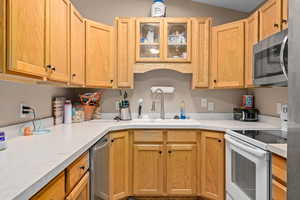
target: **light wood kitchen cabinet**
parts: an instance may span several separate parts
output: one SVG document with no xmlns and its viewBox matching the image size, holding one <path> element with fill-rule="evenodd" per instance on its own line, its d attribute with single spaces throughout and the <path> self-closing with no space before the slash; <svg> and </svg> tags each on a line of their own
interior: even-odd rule
<svg viewBox="0 0 300 200">
<path fill-rule="evenodd" d="M 50 199 L 57 200 L 64 200 L 65 198 L 65 173 L 63 172 L 55 178 L 45 187 L 30 199 L 33 200 L 52 200 Z"/>
<path fill-rule="evenodd" d="M 133 154 L 133 163 L 134 161 L 133 168 L 133 195 L 163 195 L 163 182 L 164 184 L 163 177 L 163 144 L 135 144 Z"/>
<path fill-rule="evenodd" d="M 70 56 L 69 52 L 70 48 L 69 44 L 70 44 L 69 38 L 70 36 L 69 31 L 70 31 L 69 27 L 70 9 L 70 0 L 49 0 L 48 20 L 49 24 L 48 33 L 49 38 L 47 40 L 48 49 L 47 54 L 47 64 L 51 67 L 50 72 L 48 78 L 50 80 L 64 82 L 68 82 L 69 80 Z"/>
<path fill-rule="evenodd" d="M 287 198 L 287 160 L 284 158 L 274 154 L 272 156 L 272 200 L 286 200 Z"/>
<path fill-rule="evenodd" d="M 67 167 L 66 172 L 66 192 L 69 193 L 71 192 L 76 185 L 81 179 L 88 170 L 89 168 L 89 153 L 86 153 L 84 154 L 70 165 Z"/>
<path fill-rule="evenodd" d="M 167 191 L 168 195 L 196 195 L 196 165 L 197 167 L 196 158 L 196 144 L 168 144 L 167 147 Z"/>
<path fill-rule="evenodd" d="M 139 62 L 159 62 L 163 61 L 164 56 L 163 53 L 163 33 L 164 35 L 163 29 L 164 25 L 163 24 L 163 19 L 161 18 L 137 18 L 136 21 L 136 61 Z"/>
<path fill-rule="evenodd" d="M 209 198 L 215 200 L 225 200 L 225 158 L 224 135 L 223 133 L 202 131 L 201 134 L 201 175 L 201 193 L 204 197 Z"/>
<path fill-rule="evenodd" d="M 212 67 L 210 76 L 212 81 L 211 86 L 213 88 L 240 88 L 244 87 L 244 20 L 213 27 L 212 32 Z"/>
<path fill-rule="evenodd" d="M 255 44 L 259 41 L 259 12 L 257 11 L 251 15 L 246 21 L 245 26 L 245 87 L 249 88 L 253 87 L 253 48 Z"/>
<path fill-rule="evenodd" d="M 128 131 L 119 131 L 121 132 L 116 132 L 110 133 L 111 147 L 110 145 L 109 173 L 109 184 L 110 200 L 115 200 L 124 198 L 128 196 L 129 178 L 129 148 Z"/>
<path fill-rule="evenodd" d="M 47 75 L 46 60 L 47 39 L 46 36 L 46 24 L 47 18 L 46 11 L 48 8 L 48 0 L 30 0 L 26 1 L 12 0 L 8 0 L 7 3 L 8 3 L 7 8 L 9 9 L 7 21 L 8 23 L 7 35 L 8 41 L 7 39 L 8 54 L 7 67 L 8 71 L 29 75 L 41 77 L 45 77 Z"/>
<path fill-rule="evenodd" d="M 288 27 L 288 21 L 289 9 L 288 4 L 289 4 L 288 0 L 282 0 L 282 30 L 287 29 Z"/>
<path fill-rule="evenodd" d="M 260 19 L 260 39 L 262 40 L 276 33 L 281 31 L 281 15 L 282 11 L 281 8 L 282 0 L 269 0 L 259 9 Z"/>
<path fill-rule="evenodd" d="M 81 85 L 81 86 L 85 85 L 85 20 L 72 4 L 70 7 L 70 62 L 70 83 L 76 85 Z"/>
<path fill-rule="evenodd" d="M 0 73 L 1 73 L 5 71 L 6 61 L 6 0 L 0 0 Z"/>
<path fill-rule="evenodd" d="M 90 87 L 111 88 L 113 87 L 114 75 L 114 69 L 113 46 L 113 27 L 109 26 L 88 20 L 86 20 L 86 86 Z"/>
<path fill-rule="evenodd" d="M 133 67 L 135 60 L 135 19 L 133 18 L 116 18 L 116 41 L 117 60 L 116 58 L 117 72 L 117 87 L 120 88 L 133 88 Z"/>
<path fill-rule="evenodd" d="M 89 188 L 89 172 L 87 172 L 84 176 L 79 182 L 69 195 L 66 198 L 66 200 L 88 200 L 90 199 Z"/>
<path fill-rule="evenodd" d="M 164 59 L 164 61 L 169 62 L 190 62 L 191 60 L 191 19 L 189 18 L 164 18 L 163 20 L 164 24 L 164 28 L 163 33 L 164 33 L 163 44 L 163 48 L 165 52 L 163 53 Z"/>
<path fill-rule="evenodd" d="M 198 18 L 194 18 L 196 19 L 192 19 L 192 39 L 193 43 L 192 50 L 193 64 L 192 62 L 193 68 L 192 88 L 208 88 L 209 86 L 209 78 L 210 56 L 210 52 L 211 48 L 210 44 L 211 32 L 211 19 L 205 18 L 206 19 Z"/>
</svg>

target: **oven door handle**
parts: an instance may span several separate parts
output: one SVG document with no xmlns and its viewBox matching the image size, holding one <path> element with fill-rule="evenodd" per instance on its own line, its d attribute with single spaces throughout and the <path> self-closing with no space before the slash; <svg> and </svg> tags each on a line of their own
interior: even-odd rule
<svg viewBox="0 0 300 200">
<path fill-rule="evenodd" d="M 288 80 L 288 76 L 285 64 L 284 63 L 284 53 L 288 39 L 288 38 L 287 34 L 284 38 L 283 42 L 281 46 L 280 55 L 280 65 L 282 69 L 283 73 L 287 80 Z"/>
<path fill-rule="evenodd" d="M 229 142 L 231 144 L 251 154 L 257 157 L 264 157 L 266 154 L 266 152 L 262 150 L 255 148 L 252 147 L 243 143 L 244 142 L 239 142 L 231 138 L 230 136 L 226 135 L 225 136 L 225 140 Z"/>
</svg>

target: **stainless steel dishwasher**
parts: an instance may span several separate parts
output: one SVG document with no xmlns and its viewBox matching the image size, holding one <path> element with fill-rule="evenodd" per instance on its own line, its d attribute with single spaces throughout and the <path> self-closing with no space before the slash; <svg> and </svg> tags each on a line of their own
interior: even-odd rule
<svg viewBox="0 0 300 200">
<path fill-rule="evenodd" d="M 109 187 L 108 183 L 109 173 L 109 149 L 110 143 L 109 136 L 106 136 L 102 138 L 91 148 L 90 153 L 91 160 L 90 158 L 91 179 L 90 182 L 91 187 L 90 193 L 91 191 L 91 200 L 106 200 L 110 197 L 108 196 L 109 192 Z"/>
</svg>

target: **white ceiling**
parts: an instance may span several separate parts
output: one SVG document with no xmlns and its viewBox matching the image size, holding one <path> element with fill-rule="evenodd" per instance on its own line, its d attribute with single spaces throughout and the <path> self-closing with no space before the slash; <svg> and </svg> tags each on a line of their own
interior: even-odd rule
<svg viewBox="0 0 300 200">
<path fill-rule="evenodd" d="M 250 12 L 252 11 L 265 1 L 266 0 L 193 0 L 191 1 L 197 2 L 204 3 L 215 6 L 227 8 L 243 12 Z"/>
</svg>

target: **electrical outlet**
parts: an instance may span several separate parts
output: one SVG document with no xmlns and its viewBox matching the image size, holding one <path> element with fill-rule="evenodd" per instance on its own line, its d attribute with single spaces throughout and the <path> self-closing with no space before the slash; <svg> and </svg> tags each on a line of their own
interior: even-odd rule
<svg viewBox="0 0 300 200">
<path fill-rule="evenodd" d="M 201 100 L 201 107 L 203 108 L 207 108 L 207 103 L 208 105 L 207 99 L 203 98 Z"/>
<path fill-rule="evenodd" d="M 277 103 L 276 106 L 276 112 L 279 116 L 281 113 L 282 104 L 281 103 Z"/>
<path fill-rule="evenodd" d="M 20 118 L 25 118 L 29 115 L 31 114 L 29 113 L 24 113 L 23 110 L 24 112 L 24 107 L 30 107 L 28 105 L 24 104 L 20 104 Z"/>
<path fill-rule="evenodd" d="M 208 105 L 208 111 L 213 112 L 215 109 L 215 104 L 213 102 L 209 102 Z"/>
</svg>

